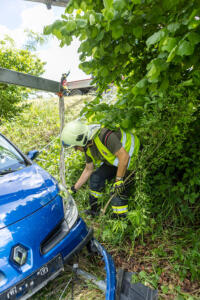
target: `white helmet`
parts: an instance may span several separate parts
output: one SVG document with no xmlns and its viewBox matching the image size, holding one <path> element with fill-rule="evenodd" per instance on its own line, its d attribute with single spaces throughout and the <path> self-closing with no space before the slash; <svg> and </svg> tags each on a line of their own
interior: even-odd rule
<svg viewBox="0 0 200 300">
<path fill-rule="evenodd" d="M 62 142 L 64 146 L 68 147 L 72 146 L 79 146 L 83 147 L 86 146 L 87 142 L 92 139 L 97 132 L 100 128 L 100 125 L 96 124 L 88 125 L 84 123 L 79 120 L 74 120 L 76 121 L 72 121 L 66 124 L 62 132 L 61 137 Z"/>
</svg>

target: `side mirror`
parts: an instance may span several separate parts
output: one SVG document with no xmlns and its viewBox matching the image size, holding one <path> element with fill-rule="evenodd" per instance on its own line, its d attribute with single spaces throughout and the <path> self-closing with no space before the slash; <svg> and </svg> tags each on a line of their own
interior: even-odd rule
<svg viewBox="0 0 200 300">
<path fill-rule="evenodd" d="M 32 150 L 28 152 L 27 155 L 29 159 L 33 160 L 39 155 L 39 151 L 37 150 Z"/>
</svg>

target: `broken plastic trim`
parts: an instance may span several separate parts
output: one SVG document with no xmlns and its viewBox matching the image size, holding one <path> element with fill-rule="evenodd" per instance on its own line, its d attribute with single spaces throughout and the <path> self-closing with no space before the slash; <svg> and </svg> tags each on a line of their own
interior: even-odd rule
<svg viewBox="0 0 200 300">
<path fill-rule="evenodd" d="M 115 300 L 116 286 L 116 274 L 115 265 L 111 255 L 105 250 L 103 246 L 94 239 L 91 239 L 89 243 L 88 244 L 89 252 L 98 253 L 102 258 L 104 260 L 106 273 L 106 279 L 104 280 L 100 280 L 95 276 L 78 268 L 78 264 L 74 264 L 73 268 L 72 269 L 70 265 L 67 266 L 71 269 L 74 270 L 77 274 L 78 275 L 82 277 L 86 280 L 90 280 L 91 281 L 101 290 L 105 293 L 105 300 Z"/>
<path fill-rule="evenodd" d="M 108 300 L 115 300 L 116 282 L 116 271 L 114 262 L 112 258 L 112 257 L 98 241 L 94 239 L 94 240 L 91 241 L 95 247 L 97 251 L 102 257 L 104 261 L 105 265 L 106 275 L 106 284 L 105 299 Z"/>
</svg>

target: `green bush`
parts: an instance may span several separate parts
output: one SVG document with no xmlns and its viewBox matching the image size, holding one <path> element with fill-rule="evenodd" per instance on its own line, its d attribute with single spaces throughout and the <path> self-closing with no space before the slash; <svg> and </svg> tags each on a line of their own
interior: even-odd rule
<svg viewBox="0 0 200 300">
<path fill-rule="evenodd" d="M 44 65 L 38 57 L 27 50 L 22 50 L 15 48 L 14 43 L 10 38 L 0 41 L 0 67 L 37 76 L 41 75 L 44 71 Z M 13 85 L 4 84 L 0 83 L 0 123 L 2 123 L 3 119 L 9 119 L 22 111 L 27 104 L 28 103 L 23 100 L 27 100 L 30 91 L 29 89 Z"/>
<path fill-rule="evenodd" d="M 146 226 L 151 226 L 152 219 L 159 224 L 168 225 L 199 224 L 199 193 L 200 187 L 199 174 L 200 168 L 199 151 L 200 147 L 199 130 L 200 117 L 199 113 L 200 105 L 199 97 L 200 89 L 200 36 L 199 32 L 200 24 L 200 14 L 199 1 L 175 0 L 117 0 L 93 1 L 71 0 L 66 9 L 66 14 L 62 16 L 62 20 L 58 20 L 44 29 L 46 34 L 54 34 L 61 42 L 61 46 L 72 43 L 73 37 L 79 37 L 81 44 L 79 48 L 81 62 L 80 67 L 88 74 L 92 74 L 98 87 L 98 94 L 95 100 L 87 104 L 82 111 L 90 121 L 100 122 L 110 128 L 120 126 L 126 130 L 130 130 L 134 128 L 142 143 L 143 149 L 138 162 L 136 171 L 134 192 L 130 206 L 131 210 L 137 211 L 136 216 L 144 208 L 143 216 L 147 217 L 145 221 Z M 101 94 L 112 82 L 117 86 L 118 92 L 116 103 L 109 105 L 101 102 Z M 144 226 L 133 221 L 136 236 L 144 234 Z"/>
</svg>

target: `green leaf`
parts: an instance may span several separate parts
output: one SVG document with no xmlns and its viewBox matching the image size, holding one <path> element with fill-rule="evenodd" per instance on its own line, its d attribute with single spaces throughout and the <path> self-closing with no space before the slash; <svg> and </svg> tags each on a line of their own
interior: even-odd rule
<svg viewBox="0 0 200 300">
<path fill-rule="evenodd" d="M 162 48 L 161 46 L 162 51 L 172 52 L 170 51 L 175 47 L 177 43 L 177 39 L 175 38 L 166 37 L 162 44 Z"/>
<path fill-rule="evenodd" d="M 179 45 L 176 53 L 178 54 L 176 55 L 185 56 L 183 55 L 187 56 L 191 55 L 193 53 L 194 49 L 193 45 L 187 41 L 183 40 L 185 41 L 180 42 L 180 44 Z"/>
<path fill-rule="evenodd" d="M 169 85 L 169 81 L 166 77 L 162 82 L 160 88 L 162 90 L 167 90 L 167 89 Z"/>
<path fill-rule="evenodd" d="M 109 19 L 109 21 L 113 19 L 114 15 L 114 9 L 112 8 L 108 9 L 104 9 L 103 11 L 103 14 L 108 21 Z"/>
<path fill-rule="evenodd" d="M 95 38 L 97 36 L 98 32 L 98 31 L 97 27 L 93 27 L 91 33 L 91 38 Z"/>
<path fill-rule="evenodd" d="M 125 43 L 123 49 L 125 54 L 125 52 L 130 52 L 132 48 L 129 43 Z"/>
<path fill-rule="evenodd" d="M 158 42 L 165 36 L 165 32 L 162 30 L 159 31 L 155 33 L 151 36 L 148 38 L 146 42 L 147 46 L 148 47 Z"/>
<path fill-rule="evenodd" d="M 87 20 L 83 19 L 78 19 L 76 20 L 77 24 L 77 27 L 82 28 L 86 27 L 87 25 Z"/>
<path fill-rule="evenodd" d="M 43 32 L 43 34 L 48 35 L 52 33 L 52 25 L 47 25 L 49 26 L 45 26 Z"/>
<path fill-rule="evenodd" d="M 62 39 L 62 35 L 61 31 L 55 28 L 55 30 L 54 28 L 52 32 L 58 39 Z"/>
<path fill-rule="evenodd" d="M 198 28 L 200 24 L 200 20 L 196 20 L 196 19 L 192 21 L 191 21 L 188 26 L 188 29 L 191 30 L 192 28 L 192 30 L 197 28 L 197 26 Z"/>
<path fill-rule="evenodd" d="M 69 35 L 64 37 L 66 45 L 70 45 L 72 41 L 72 37 Z"/>
<path fill-rule="evenodd" d="M 114 0 L 114 1 L 113 5 L 115 10 L 121 11 L 126 7 L 126 3 L 125 0 Z"/>
<path fill-rule="evenodd" d="M 101 69 L 101 75 L 104 76 L 108 76 L 109 72 L 107 68 L 105 67 Z"/>
<path fill-rule="evenodd" d="M 166 294 L 167 294 L 169 290 L 168 286 L 166 286 L 162 285 L 161 288 L 163 293 Z"/>
<path fill-rule="evenodd" d="M 160 72 L 160 71 L 156 66 L 154 63 L 147 74 L 147 77 L 150 79 L 154 79 L 159 76 Z"/>
<path fill-rule="evenodd" d="M 119 24 L 115 24 L 117 25 L 113 25 L 111 28 L 112 32 L 112 36 L 115 40 L 116 39 L 120 38 L 123 34 L 124 32 L 123 27 Z"/>
<path fill-rule="evenodd" d="M 132 3 L 135 4 L 141 4 L 141 0 L 132 0 Z"/>
<path fill-rule="evenodd" d="M 138 83 L 137 81 L 136 87 L 140 89 L 144 88 L 145 87 L 147 83 L 147 79 L 145 78 L 141 79 Z"/>
<path fill-rule="evenodd" d="M 110 9 L 111 8 L 113 4 L 113 0 L 103 0 L 104 6 L 106 9 Z"/>
<path fill-rule="evenodd" d="M 194 32 L 190 32 L 187 36 L 187 38 L 190 42 L 191 44 L 195 45 L 199 43 L 200 41 L 200 35 Z"/>
<path fill-rule="evenodd" d="M 90 49 L 90 43 L 88 40 L 83 42 L 82 43 L 79 48 L 78 51 L 78 53 L 83 52 L 88 52 Z"/>
<path fill-rule="evenodd" d="M 175 57 L 178 46 L 176 45 L 171 51 L 167 59 L 167 63 L 171 62 L 173 59 Z"/>
<path fill-rule="evenodd" d="M 142 26 L 137 26 L 133 28 L 133 34 L 134 34 L 136 38 L 140 38 L 142 35 Z"/>
<path fill-rule="evenodd" d="M 66 30 L 69 32 L 71 32 L 75 30 L 76 28 L 76 22 L 72 20 L 71 20 L 67 22 L 66 26 Z"/>
<path fill-rule="evenodd" d="M 122 128 L 126 129 L 129 128 L 130 124 L 131 126 L 131 120 L 127 118 L 128 119 L 124 119 L 121 124 Z"/>
<path fill-rule="evenodd" d="M 139 273 L 139 277 L 141 278 L 145 278 L 144 279 L 147 277 L 147 273 L 144 271 L 140 271 Z"/>
<path fill-rule="evenodd" d="M 103 39 L 105 33 L 104 29 L 103 31 L 102 29 L 96 38 L 96 41 L 99 41 Z"/>
<path fill-rule="evenodd" d="M 62 26 L 66 24 L 66 22 L 65 21 L 57 20 L 52 24 L 53 29 L 58 29 L 62 27 Z"/>
<path fill-rule="evenodd" d="M 72 0 L 70 0 L 70 1 L 67 6 L 65 12 L 69 14 L 72 14 L 74 9 L 73 5 L 72 4 Z"/>
<path fill-rule="evenodd" d="M 190 86 L 194 85 L 193 80 L 194 79 L 190 79 L 186 81 L 183 81 L 181 84 L 181 86 Z"/>
<path fill-rule="evenodd" d="M 90 25 L 94 25 L 95 23 L 95 16 L 92 14 L 90 14 L 89 19 Z"/>
<path fill-rule="evenodd" d="M 172 23 L 167 26 L 168 31 L 172 32 L 173 33 L 177 31 L 180 27 L 180 23 Z"/>
<path fill-rule="evenodd" d="M 79 63 L 79 68 L 83 70 L 86 74 L 90 74 L 92 70 L 91 67 L 90 62 L 84 62 L 80 64 Z"/>
<path fill-rule="evenodd" d="M 87 9 L 87 5 L 85 1 L 81 1 L 80 8 L 84 11 L 88 10 Z"/>
</svg>

